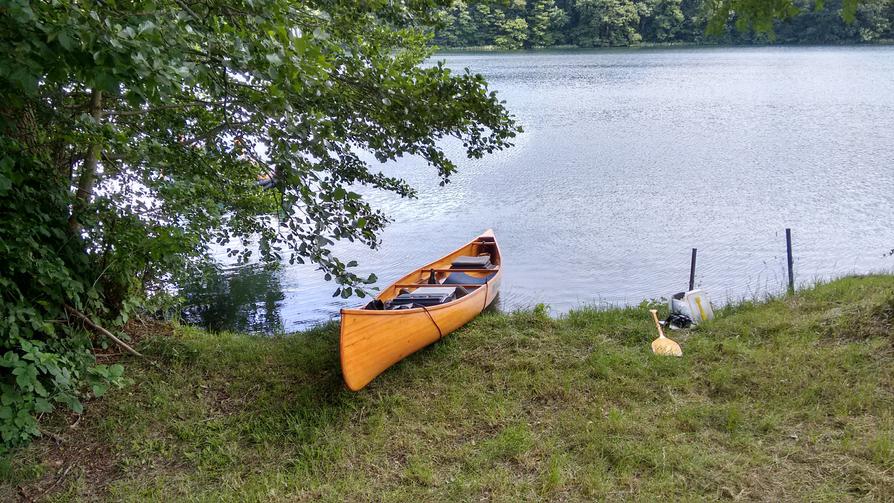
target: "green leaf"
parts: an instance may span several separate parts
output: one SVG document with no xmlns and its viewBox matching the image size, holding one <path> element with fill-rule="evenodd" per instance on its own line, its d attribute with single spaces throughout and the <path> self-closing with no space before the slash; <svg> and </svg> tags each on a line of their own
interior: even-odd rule
<svg viewBox="0 0 894 503">
<path fill-rule="evenodd" d="M 109 375 L 110 379 L 117 379 L 121 377 L 124 373 L 124 369 L 123 365 L 119 364 L 114 364 L 109 367 Z"/>
<path fill-rule="evenodd" d="M 81 414 L 83 411 L 83 406 L 81 402 L 76 397 L 70 396 L 63 399 L 63 400 L 69 407 L 74 413 Z"/>
<path fill-rule="evenodd" d="M 74 48 L 74 42 L 67 33 L 63 32 L 59 32 L 56 37 L 59 43 L 65 50 L 70 51 Z"/>
<path fill-rule="evenodd" d="M 40 396 L 44 397 L 48 397 L 49 393 L 44 386 L 39 380 L 35 379 L 31 382 L 33 383 L 35 393 Z"/>
<path fill-rule="evenodd" d="M 93 384 L 91 388 L 94 396 L 98 398 L 103 396 L 108 390 L 108 385 L 102 384 Z"/>
<path fill-rule="evenodd" d="M 50 402 L 43 398 L 39 398 L 35 400 L 35 411 L 39 413 L 48 413 L 54 411 L 54 406 Z"/>
<path fill-rule="evenodd" d="M 14 369 L 12 373 L 16 376 L 16 383 L 22 390 L 29 391 L 33 389 L 36 378 L 36 371 L 33 366 L 21 366 Z"/>
</svg>

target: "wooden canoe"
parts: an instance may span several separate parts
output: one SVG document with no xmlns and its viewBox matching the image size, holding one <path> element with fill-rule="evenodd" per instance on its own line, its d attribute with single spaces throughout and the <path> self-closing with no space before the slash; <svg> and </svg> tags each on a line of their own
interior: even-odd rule
<svg viewBox="0 0 894 503">
<path fill-rule="evenodd" d="M 376 298 L 383 302 L 392 301 L 399 293 L 443 285 L 427 285 L 433 270 L 438 282 L 442 282 L 452 273 L 460 272 L 476 279 L 474 283 L 460 285 L 469 293 L 457 299 L 438 305 L 397 310 L 375 310 L 363 308 L 341 309 L 340 355 L 343 378 L 348 388 L 354 391 L 360 390 L 381 373 L 404 358 L 442 338 L 470 321 L 491 304 L 498 292 L 502 275 L 499 249 L 492 229 L 449 254 L 406 275 L 382 290 Z M 462 256 L 477 256 L 481 254 L 490 254 L 491 269 L 451 269 L 454 260 Z"/>
</svg>

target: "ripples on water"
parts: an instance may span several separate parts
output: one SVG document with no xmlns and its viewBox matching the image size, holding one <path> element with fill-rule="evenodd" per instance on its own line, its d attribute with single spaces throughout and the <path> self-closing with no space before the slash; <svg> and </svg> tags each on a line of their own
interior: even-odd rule
<svg viewBox="0 0 894 503">
<path fill-rule="evenodd" d="M 481 72 L 526 128 L 513 149 L 477 160 L 462 160 L 460 147 L 448 146 L 461 169 L 446 188 L 439 188 L 434 170 L 413 159 L 382 168 L 406 178 L 419 190 L 419 200 L 405 201 L 381 193 L 369 196 L 395 220 L 384 234 L 381 248 L 374 252 L 354 246 L 339 246 L 339 253 L 360 260 L 362 272 L 375 272 L 384 284 L 445 253 L 492 226 L 503 249 L 505 274 L 500 303 L 502 309 L 527 307 L 543 301 L 560 313 L 579 305 L 636 303 L 680 291 L 687 285 L 690 247 L 699 247 L 697 282 L 719 302 L 779 291 L 785 280 L 784 227 L 793 228 L 796 278 L 803 282 L 850 273 L 892 269 L 894 259 L 884 255 L 894 247 L 894 47 L 854 47 L 850 48 L 731 48 L 517 53 L 453 54 L 443 56 L 452 68 Z M 217 320 L 215 327 L 262 331 L 293 331 L 336 316 L 340 307 L 359 303 L 332 299 L 333 285 L 323 281 L 311 267 L 285 267 L 273 274 L 254 267 L 229 275 L 236 280 L 191 290 L 197 304 L 215 306 L 203 320 Z"/>
</svg>

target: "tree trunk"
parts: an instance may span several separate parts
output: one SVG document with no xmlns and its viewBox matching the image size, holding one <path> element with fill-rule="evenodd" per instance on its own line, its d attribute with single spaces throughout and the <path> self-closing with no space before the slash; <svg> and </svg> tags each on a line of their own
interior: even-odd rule
<svg viewBox="0 0 894 503">
<path fill-rule="evenodd" d="M 101 152 L 101 144 L 97 142 L 91 145 L 84 161 L 79 180 L 71 215 L 68 222 L 71 233 L 77 235 L 80 231 L 81 225 L 78 219 L 80 214 L 86 207 L 91 197 L 96 176 L 96 170 Z M 90 112 L 98 124 L 102 116 L 102 90 L 93 90 L 91 97 Z"/>
</svg>

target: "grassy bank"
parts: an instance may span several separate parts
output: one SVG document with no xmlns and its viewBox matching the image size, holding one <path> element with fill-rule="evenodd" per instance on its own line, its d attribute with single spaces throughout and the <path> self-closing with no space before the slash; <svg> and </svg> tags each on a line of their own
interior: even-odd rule
<svg viewBox="0 0 894 503">
<path fill-rule="evenodd" d="M 127 369 L 134 384 L 91 403 L 83 417 L 54 417 L 47 422 L 47 437 L 1 461 L 0 499 L 264 501 L 325 500 L 553 500 L 721 498 L 793 500 L 891 499 L 894 486 L 894 276 L 846 278 L 784 299 L 724 308 L 715 321 L 689 333 L 673 333 L 686 353 L 679 359 L 651 356 L 647 346 L 655 334 L 645 310 L 579 311 L 555 321 L 537 311 L 508 315 L 488 313 L 443 341 L 405 360 L 359 393 L 348 393 L 340 383 L 335 326 L 274 339 L 179 329 L 174 336 L 147 338 L 140 347 L 157 365 L 131 361 Z"/>
</svg>

